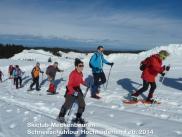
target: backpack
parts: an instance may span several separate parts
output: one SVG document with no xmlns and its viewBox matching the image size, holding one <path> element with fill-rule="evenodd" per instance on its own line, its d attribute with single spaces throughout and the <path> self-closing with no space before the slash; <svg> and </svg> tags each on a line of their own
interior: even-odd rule
<svg viewBox="0 0 182 137">
<path fill-rule="evenodd" d="M 98 56 L 97 53 L 94 53 L 94 55 L 93 54 L 89 62 L 89 66 L 90 68 L 94 68 L 91 63 L 91 61 L 93 57 L 95 54 L 96 56 L 95 61 L 96 61 Z"/>
<path fill-rule="evenodd" d="M 36 77 L 39 76 L 40 68 L 35 67 L 33 68 L 31 73 L 32 77 Z"/>
<path fill-rule="evenodd" d="M 148 67 L 150 66 L 150 57 L 147 57 L 147 58 L 140 62 L 140 70 L 143 71 Z"/>
</svg>

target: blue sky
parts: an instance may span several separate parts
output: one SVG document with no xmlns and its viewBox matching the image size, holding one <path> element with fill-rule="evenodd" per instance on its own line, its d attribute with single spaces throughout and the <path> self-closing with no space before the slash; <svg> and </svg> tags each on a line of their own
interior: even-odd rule
<svg viewBox="0 0 182 137">
<path fill-rule="evenodd" d="M 83 49 L 92 48 L 92 49 L 96 48 L 98 44 L 104 45 L 106 49 L 149 49 L 156 46 L 165 45 L 172 43 L 182 43 L 182 0 L 0 0 L 0 43 L 9 43 L 24 44 L 30 46 L 54 46 L 79 48 Z"/>
</svg>

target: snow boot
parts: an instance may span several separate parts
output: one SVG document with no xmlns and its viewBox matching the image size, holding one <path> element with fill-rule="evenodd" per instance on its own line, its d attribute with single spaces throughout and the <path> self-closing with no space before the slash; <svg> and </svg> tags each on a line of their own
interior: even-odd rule
<svg viewBox="0 0 182 137">
<path fill-rule="evenodd" d="M 73 123 L 80 124 L 85 124 L 89 122 L 87 122 L 82 118 L 76 118 L 72 120 Z"/>
<path fill-rule="evenodd" d="M 131 100 L 134 101 L 138 101 L 138 98 L 137 98 L 139 95 L 139 93 L 137 92 L 133 93 L 131 95 Z"/>
<path fill-rule="evenodd" d="M 36 90 L 36 91 L 40 91 L 42 89 L 39 88 L 37 89 Z"/>
<path fill-rule="evenodd" d="M 101 97 L 97 95 L 92 95 L 91 98 L 98 99 L 102 98 Z"/>
<path fill-rule="evenodd" d="M 58 122 L 62 123 L 66 123 L 65 118 L 63 117 L 59 117 L 59 115 L 56 119 Z"/>
<path fill-rule="evenodd" d="M 146 102 L 147 102 L 151 104 L 152 104 L 155 103 L 153 104 L 158 103 L 156 102 L 158 101 L 153 98 L 147 98 Z"/>
</svg>

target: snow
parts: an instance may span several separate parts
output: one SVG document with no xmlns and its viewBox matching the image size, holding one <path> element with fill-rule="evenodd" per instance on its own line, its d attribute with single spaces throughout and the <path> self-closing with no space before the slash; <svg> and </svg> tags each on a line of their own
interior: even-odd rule
<svg viewBox="0 0 182 137">
<path fill-rule="evenodd" d="M 128 131 L 133 130 L 137 131 L 141 130 L 146 131 L 148 130 L 154 133 L 144 135 L 138 134 L 101 134 L 97 134 L 93 136 L 100 137 L 100 136 L 107 137 L 139 137 L 143 136 L 148 137 L 178 137 L 182 136 L 182 71 L 182 66 L 181 62 L 182 58 L 182 45 L 178 44 L 178 45 L 171 44 L 168 46 L 157 47 L 154 49 L 137 54 L 112 54 L 108 56 L 104 56 L 110 61 L 113 61 L 115 64 L 112 69 L 109 84 L 107 89 L 103 86 L 101 89 L 101 99 L 97 100 L 90 98 L 89 92 L 86 97 L 86 104 L 87 104 L 84 115 L 85 119 L 89 121 L 89 124 L 95 125 L 95 127 L 88 127 L 86 131 L 119 130 L 126 130 Z M 0 69 L 5 73 L 4 81 L 8 76 L 7 71 L 9 64 L 18 65 L 26 72 L 23 78 L 23 88 L 16 90 L 12 84 L 13 80 L 7 80 L 0 84 L 0 137 L 9 137 L 13 136 L 18 137 L 30 137 L 38 136 L 47 137 L 64 136 L 59 134 L 53 135 L 52 134 L 46 135 L 29 135 L 27 132 L 28 129 L 35 130 L 52 131 L 63 129 L 61 128 L 52 127 L 42 128 L 31 128 L 27 127 L 27 123 L 37 124 L 44 123 L 49 124 L 53 122 L 60 124 L 55 120 L 64 101 L 65 88 L 68 78 L 69 73 L 74 69 L 74 58 L 79 57 L 85 62 L 84 77 L 87 78 L 91 73 L 88 62 L 92 54 L 85 55 L 85 54 L 71 52 L 67 53 L 60 52 L 63 57 L 57 57 L 48 52 L 41 50 L 24 50 L 24 51 L 16 55 L 10 59 L 4 59 L 0 60 Z M 141 103 L 133 105 L 126 105 L 122 103 L 123 99 L 127 98 L 129 92 L 131 92 L 141 87 L 142 81 L 140 77 L 141 73 L 139 69 L 139 62 L 143 59 L 161 50 L 167 50 L 172 55 L 163 63 L 166 65 L 171 64 L 171 70 L 167 74 L 163 84 L 161 85 L 160 75 L 157 80 L 157 88 L 155 94 L 155 98 L 159 100 L 162 103 L 159 105 L 145 105 Z M 64 73 L 57 73 L 56 79 L 58 80 L 57 90 L 59 94 L 51 96 L 47 95 L 46 91 L 48 87 L 48 82 L 45 75 L 40 78 L 41 88 L 40 92 L 33 91 L 27 93 L 27 89 L 29 88 L 31 81 L 31 76 L 30 71 L 38 60 L 41 64 L 41 67 L 45 73 L 47 65 L 53 64 L 47 62 L 49 57 L 51 57 L 53 61 L 58 61 L 60 68 L 65 70 Z M 105 65 L 104 70 L 107 77 L 110 67 Z M 141 98 L 147 96 L 148 91 L 141 96 Z M 94 135 L 89 134 L 87 135 L 79 135 L 90 137 Z M 87 88 L 82 87 L 83 91 Z M 79 127 L 77 130 L 81 130 Z"/>
</svg>

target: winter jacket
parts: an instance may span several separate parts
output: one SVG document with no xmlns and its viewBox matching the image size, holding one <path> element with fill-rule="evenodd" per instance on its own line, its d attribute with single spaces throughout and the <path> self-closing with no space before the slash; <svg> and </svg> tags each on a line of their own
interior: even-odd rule
<svg viewBox="0 0 182 137">
<path fill-rule="evenodd" d="M 10 65 L 8 70 L 8 74 L 9 72 L 11 74 L 15 68 L 11 65 Z"/>
<path fill-rule="evenodd" d="M 76 69 L 72 71 L 69 76 L 69 80 L 67 86 L 67 93 L 68 95 L 72 95 L 75 91 L 75 88 L 79 88 L 78 89 L 80 88 L 80 84 L 81 84 L 85 85 L 85 81 L 83 79 L 83 73 L 79 73 Z"/>
<path fill-rule="evenodd" d="M 55 79 L 56 73 L 57 72 L 59 72 L 62 71 L 58 68 L 56 68 L 52 65 L 51 65 L 47 68 L 46 73 L 46 74 L 52 78 L 53 79 Z"/>
<path fill-rule="evenodd" d="M 15 68 L 13 71 L 13 76 L 14 78 L 21 77 L 22 77 L 23 73 L 20 68 Z"/>
<path fill-rule="evenodd" d="M 164 65 L 162 68 L 162 61 L 159 56 L 158 54 L 154 54 L 156 55 L 151 55 L 153 56 L 149 57 L 149 64 L 146 66 L 149 66 L 145 68 L 142 74 L 141 78 L 146 81 L 149 82 L 155 82 L 155 78 L 158 74 L 163 72 L 165 69 Z"/>
<path fill-rule="evenodd" d="M 1 70 L 0 72 L 0 76 L 1 78 L 3 74 Z"/>
<path fill-rule="evenodd" d="M 90 60 L 90 64 L 92 67 L 92 72 L 95 73 L 99 73 L 103 71 L 103 63 L 108 64 L 110 63 L 104 58 L 103 53 L 101 53 L 97 51 L 97 52 L 94 53 L 94 56 L 93 54 Z"/>
<path fill-rule="evenodd" d="M 39 67 L 36 66 L 33 68 L 31 73 L 33 78 L 35 78 L 39 77 L 40 72 L 43 73 L 43 71 L 41 71 Z"/>
</svg>

